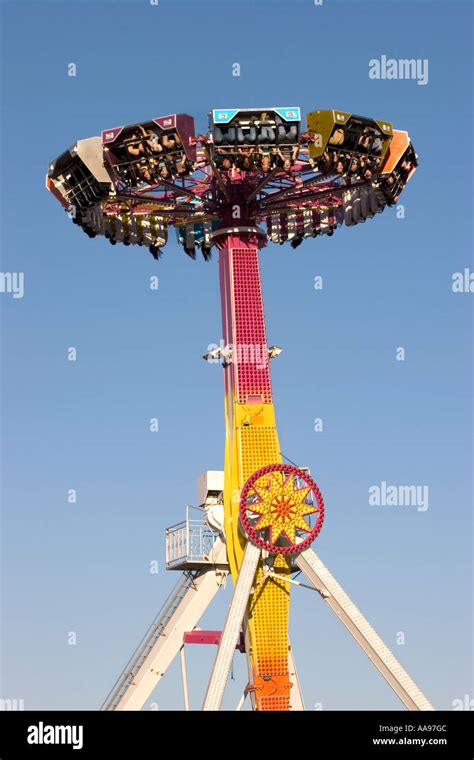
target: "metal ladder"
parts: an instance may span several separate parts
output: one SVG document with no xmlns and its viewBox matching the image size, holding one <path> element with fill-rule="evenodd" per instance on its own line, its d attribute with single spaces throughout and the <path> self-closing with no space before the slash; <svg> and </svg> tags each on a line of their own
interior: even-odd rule
<svg viewBox="0 0 474 760">
<path fill-rule="evenodd" d="M 126 691 L 154 645 L 163 632 L 186 593 L 190 589 L 200 572 L 192 572 L 183 573 L 148 629 L 144 637 L 137 647 L 125 668 L 106 698 L 100 709 L 104 711 L 113 711 Z"/>
</svg>

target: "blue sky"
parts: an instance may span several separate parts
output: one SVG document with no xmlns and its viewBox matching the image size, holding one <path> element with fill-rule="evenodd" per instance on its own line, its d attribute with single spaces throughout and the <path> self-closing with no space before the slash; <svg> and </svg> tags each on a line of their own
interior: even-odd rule
<svg viewBox="0 0 474 760">
<path fill-rule="evenodd" d="M 397 220 L 394 208 L 358 227 L 341 229 L 331 238 L 306 241 L 298 250 L 271 245 L 260 255 L 269 343 L 285 347 L 271 368 L 282 451 L 291 459 L 310 468 L 326 499 L 326 522 L 314 548 L 437 708 L 451 709 L 453 700 L 472 695 L 472 293 L 452 293 L 452 274 L 471 266 L 472 73 L 471 4 L 467 2 L 354 2 L 296 0 L 228 3 L 182 1 L 56 2 L 3 2 L 2 271 L 25 272 L 24 298 L 2 293 L 2 621 L 2 698 L 23 698 L 26 709 L 95 709 L 101 702 L 177 578 L 164 570 L 164 529 L 184 517 L 184 504 L 195 503 L 196 478 L 203 470 L 223 467 L 224 431 L 221 370 L 200 360 L 208 345 L 221 337 L 217 260 L 191 262 L 171 239 L 159 264 L 143 249 L 124 248 L 82 235 L 43 187 L 48 162 L 79 138 L 100 134 L 100 130 L 175 112 L 189 112 L 204 131 L 210 108 L 298 104 L 303 111 L 332 107 L 387 120 L 410 133 L 421 163 L 402 197 L 406 218 Z M 291 609 L 291 634 L 308 709 L 399 709 L 399 701 L 316 594 L 296 588 Z M 429 486 L 429 508 L 368 506 L 368 487 L 383 482 Z M 429 59 L 429 82 L 369 80 L 369 60 L 380 57 Z M 199 708 L 214 650 L 197 647 L 188 653 L 192 706 Z M 174 666 L 151 699 L 162 709 L 182 708 L 179 670 Z M 243 660 L 236 658 L 235 676 L 226 693 L 226 707 L 236 706 L 245 677 Z M 220 628 L 229 589 L 207 614 L 203 627 Z M 149 433 L 149 418 L 159 418 L 159 433 Z M 67 504 L 67 490 L 77 488 L 77 504 Z M 149 289 L 149 277 L 159 275 L 159 291 Z M 69 346 L 77 349 L 77 362 L 66 361 Z M 406 361 L 396 362 L 395 351 L 404 346 Z M 324 432 L 313 431 L 316 417 L 323 418 Z M 160 563 L 158 576 L 148 572 L 153 559 Z M 76 63 L 77 77 L 67 76 L 68 63 Z M 316 275 L 323 276 L 323 290 L 312 287 Z M 234 62 L 241 63 L 241 77 L 231 76 Z M 68 632 L 76 632 L 77 646 L 68 646 Z M 405 645 L 397 645 L 397 633 L 405 633 Z"/>
</svg>

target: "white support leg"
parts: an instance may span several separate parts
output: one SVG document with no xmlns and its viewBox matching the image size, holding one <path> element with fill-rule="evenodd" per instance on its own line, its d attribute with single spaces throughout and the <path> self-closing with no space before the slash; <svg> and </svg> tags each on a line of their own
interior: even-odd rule
<svg viewBox="0 0 474 760">
<path fill-rule="evenodd" d="M 220 707 L 231 666 L 232 660 L 239 638 L 249 597 L 255 577 L 257 567 L 261 554 L 261 550 L 249 542 L 247 542 L 243 559 L 221 637 L 210 680 L 203 705 L 203 711 L 218 711 Z"/>
<path fill-rule="evenodd" d="M 224 584 L 229 573 L 225 552 L 225 544 L 220 542 L 220 556 L 223 564 L 206 569 L 191 580 L 184 576 L 161 615 L 152 626 L 150 631 L 136 651 L 129 664 L 102 707 L 103 710 L 140 710 L 143 706 L 183 645 L 184 633 L 193 630 L 219 590 Z"/>
<path fill-rule="evenodd" d="M 181 668 L 183 688 L 184 702 L 184 707 L 185 711 L 189 711 L 189 700 L 187 678 L 185 652 L 184 643 L 180 651 Z"/>
<path fill-rule="evenodd" d="M 293 650 L 290 643 L 288 656 L 289 678 L 292 685 L 290 692 L 290 711 L 304 711 L 305 709 L 301 688 L 297 672 L 293 654 Z"/>
<path fill-rule="evenodd" d="M 433 707 L 394 656 L 333 576 L 312 549 L 308 549 L 297 556 L 296 563 L 360 646 L 404 704 L 410 710 L 433 710 Z"/>
</svg>

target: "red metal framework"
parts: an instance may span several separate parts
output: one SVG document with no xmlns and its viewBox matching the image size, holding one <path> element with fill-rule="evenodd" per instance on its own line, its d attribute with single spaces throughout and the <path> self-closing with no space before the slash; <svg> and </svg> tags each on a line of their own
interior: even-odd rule
<svg viewBox="0 0 474 760">
<path fill-rule="evenodd" d="M 135 125 L 104 130 L 101 137 L 82 140 L 51 164 L 46 185 L 68 210 L 73 212 L 74 220 L 89 236 L 104 235 L 113 243 L 147 245 L 156 258 L 166 241 L 168 225 L 174 225 L 186 253 L 194 258 L 196 247 L 201 249 L 206 261 L 218 236 L 236 229 L 260 232 L 260 243 L 291 241 L 295 247 L 305 238 L 325 234 L 330 235 L 344 223 L 351 225 L 365 220 L 392 203 L 415 168 L 417 159 L 406 133 L 395 133 L 391 149 L 384 149 L 383 159 L 374 157 L 369 171 L 369 155 L 356 154 L 352 132 L 350 150 L 340 147 L 340 161 L 335 147 L 331 147 L 341 129 L 336 123 L 331 134 L 331 119 L 325 138 L 327 145 L 325 152 L 317 148 L 319 135 L 312 130 L 299 131 L 299 108 L 279 109 L 259 114 L 255 109 L 231 109 L 213 112 L 214 117 L 229 122 L 234 144 L 216 145 L 217 131 L 222 142 L 221 126 L 211 123 L 210 133 L 194 135 L 194 119 L 186 114 L 172 114 Z M 317 111 L 315 124 L 326 124 L 329 112 Z M 362 131 L 359 141 L 364 142 L 363 124 L 377 124 L 356 117 Z M 274 145 L 266 135 L 261 142 L 257 129 L 272 135 Z M 291 120 L 284 128 L 280 114 Z M 158 218 L 159 235 L 154 229 Z M 256 143 L 249 145 L 250 135 Z M 314 114 L 308 114 L 309 125 Z"/>
</svg>

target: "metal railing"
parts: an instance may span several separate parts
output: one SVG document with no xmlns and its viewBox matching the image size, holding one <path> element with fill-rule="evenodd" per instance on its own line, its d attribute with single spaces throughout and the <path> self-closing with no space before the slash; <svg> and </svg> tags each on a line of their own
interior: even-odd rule
<svg viewBox="0 0 474 760">
<path fill-rule="evenodd" d="M 213 562 L 212 555 L 214 546 L 219 534 L 210 528 L 205 519 L 203 510 L 187 505 L 186 510 L 186 517 L 184 521 L 167 528 L 166 533 L 166 565 L 168 569 L 189 564 L 207 564 Z M 199 513 L 201 517 L 190 517 L 191 510 Z"/>
</svg>

